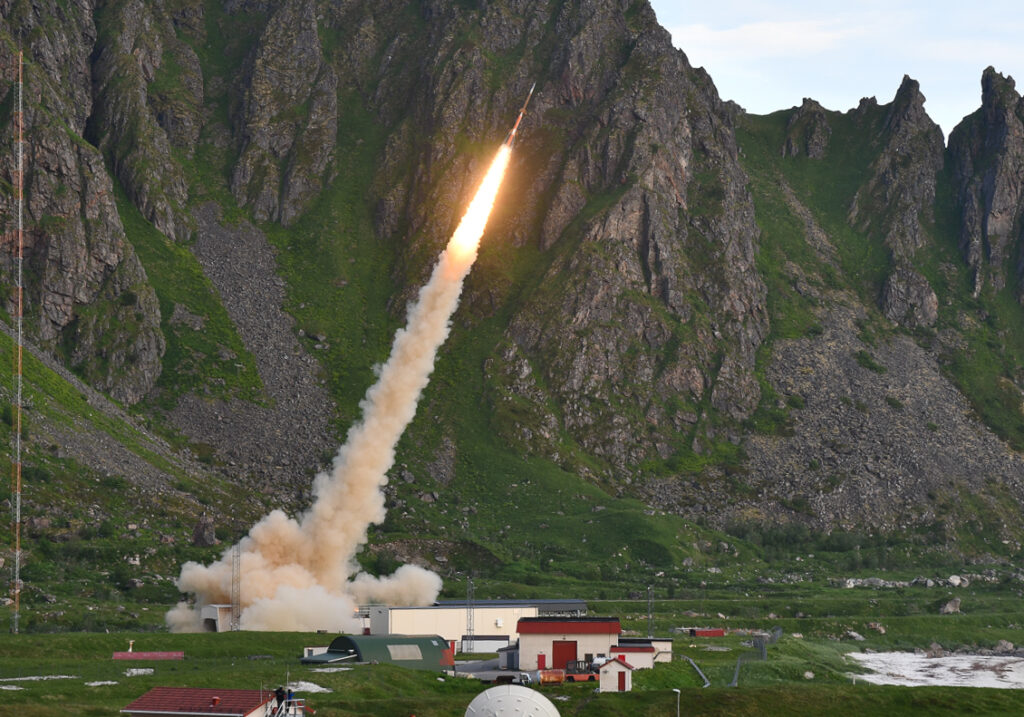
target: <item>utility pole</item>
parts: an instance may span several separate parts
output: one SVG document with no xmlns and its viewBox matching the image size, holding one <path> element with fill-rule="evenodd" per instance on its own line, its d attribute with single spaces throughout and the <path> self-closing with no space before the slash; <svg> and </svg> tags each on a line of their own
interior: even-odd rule
<svg viewBox="0 0 1024 717">
<path fill-rule="evenodd" d="M 653 618 L 653 604 L 654 600 L 653 595 L 653 586 L 648 586 L 648 637 L 654 637 Z"/>
</svg>

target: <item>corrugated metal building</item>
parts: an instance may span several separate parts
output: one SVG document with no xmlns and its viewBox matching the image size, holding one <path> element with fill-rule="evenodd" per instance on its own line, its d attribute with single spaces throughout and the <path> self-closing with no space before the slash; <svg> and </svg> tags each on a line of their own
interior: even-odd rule
<svg viewBox="0 0 1024 717">
<path fill-rule="evenodd" d="M 375 663 L 386 663 L 416 669 L 443 670 L 453 664 L 453 655 L 448 643 L 439 635 L 342 635 L 335 638 L 324 653 L 304 656 L 300 659 L 303 664 Z"/>
</svg>

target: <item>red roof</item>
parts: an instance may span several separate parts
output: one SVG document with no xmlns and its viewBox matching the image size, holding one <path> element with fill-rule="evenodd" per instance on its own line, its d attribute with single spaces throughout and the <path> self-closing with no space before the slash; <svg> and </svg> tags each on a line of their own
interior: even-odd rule
<svg viewBox="0 0 1024 717">
<path fill-rule="evenodd" d="M 600 670 L 603 672 L 607 666 L 609 668 L 615 664 L 620 664 L 626 668 L 630 670 L 634 670 L 636 668 L 624 660 L 618 657 L 617 657 L 606 662 L 601 665 Z"/>
<path fill-rule="evenodd" d="M 539 618 L 521 618 L 517 625 L 517 632 L 521 634 L 613 634 L 618 635 L 621 631 L 619 618 L 567 618 L 561 619 Z"/>
<path fill-rule="evenodd" d="M 131 660 L 184 660 L 184 651 L 150 651 L 146 652 L 124 651 L 114 651 L 112 659 Z"/>
<path fill-rule="evenodd" d="M 626 653 L 627 652 L 639 653 L 650 652 L 655 652 L 655 648 L 652 646 L 626 645 L 611 646 L 610 651 Z"/>
<path fill-rule="evenodd" d="M 274 698 L 271 691 L 231 689 L 164 687 L 155 687 L 145 694 L 121 710 L 121 712 L 137 715 L 233 715 L 244 717 Z"/>
</svg>

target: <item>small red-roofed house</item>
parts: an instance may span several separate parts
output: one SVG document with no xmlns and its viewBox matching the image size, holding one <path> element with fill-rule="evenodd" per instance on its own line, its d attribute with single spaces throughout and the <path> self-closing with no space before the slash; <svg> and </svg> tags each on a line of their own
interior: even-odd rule
<svg viewBox="0 0 1024 717">
<path fill-rule="evenodd" d="M 263 717 L 267 712 L 267 704 L 275 698 L 271 691 L 231 689 L 168 687 L 155 687 L 119 711 L 133 717 L 152 716 L 156 715 L 170 717 L 194 717 L 200 715 L 242 717 Z"/>
<path fill-rule="evenodd" d="M 634 669 L 649 669 L 653 668 L 655 659 L 655 648 L 653 645 L 629 644 L 617 644 L 610 648 L 610 654 L 624 661 L 628 661 Z"/>
<path fill-rule="evenodd" d="M 579 660 L 590 662 L 600 656 L 612 656 L 611 647 L 617 643 L 621 630 L 619 618 L 589 617 L 567 618 L 520 618 L 517 625 L 519 636 L 519 669 L 527 671 L 541 669 L 565 669 L 568 662 Z"/>
<path fill-rule="evenodd" d="M 601 665 L 599 688 L 600 692 L 626 692 L 632 690 L 632 676 L 633 666 L 621 658 L 617 657 Z"/>
</svg>

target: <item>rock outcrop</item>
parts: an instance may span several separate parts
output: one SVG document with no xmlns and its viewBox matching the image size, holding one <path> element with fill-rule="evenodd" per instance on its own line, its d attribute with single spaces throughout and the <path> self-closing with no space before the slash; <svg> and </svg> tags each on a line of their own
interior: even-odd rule
<svg viewBox="0 0 1024 717">
<path fill-rule="evenodd" d="M 785 144 L 783 148 L 783 156 L 792 157 L 803 155 L 812 159 L 822 159 L 827 151 L 832 132 L 824 108 L 817 102 L 809 98 L 804 98 L 802 105 L 796 112 L 791 115 L 787 123 Z"/>
<path fill-rule="evenodd" d="M 871 178 L 857 193 L 849 214 L 850 223 L 861 231 L 882 237 L 897 263 L 911 261 L 915 251 L 924 245 L 927 239 L 923 224 L 933 221 L 937 174 L 942 169 L 944 160 L 944 143 L 941 129 L 926 113 L 918 82 L 904 75 L 902 84 L 888 110 L 877 141 L 881 144 L 881 151 L 871 167 Z"/>
<path fill-rule="evenodd" d="M 564 435 L 616 473 L 647 459 L 666 460 L 678 451 L 703 451 L 708 440 L 729 435 L 722 428 L 751 414 L 760 394 L 753 373 L 755 352 L 768 331 L 764 287 L 754 268 L 756 230 L 728 114 L 707 75 L 690 67 L 683 53 L 673 50 L 668 36 L 642 8 L 629 21 L 593 23 L 585 14 L 563 14 L 558 31 L 566 46 L 553 59 L 554 83 L 540 86 L 539 110 L 570 112 L 581 104 L 596 105 L 599 122 L 581 121 L 573 129 L 574 141 L 556 149 L 555 192 L 551 206 L 540 208 L 541 243 L 557 255 L 537 289 L 512 320 L 499 354 L 488 363 L 487 372 L 507 438 L 527 448 L 572 463 L 563 446 Z M 631 47 L 618 66 L 606 63 L 614 45 Z M 690 442 L 680 446 L 679 436 L 690 434 Z M 546 191 L 535 184 L 530 193 Z"/>
<path fill-rule="evenodd" d="M 882 296 L 882 309 L 887 318 L 909 328 L 933 325 L 937 318 L 937 297 L 925 277 L 913 268 L 915 252 L 929 242 L 924 225 L 934 223 L 934 208 L 937 177 L 944 164 L 944 144 L 941 129 L 927 115 L 918 82 L 904 75 L 903 82 L 888 109 L 878 140 L 883 146 L 871 169 L 871 178 L 856 194 L 849 215 L 849 222 L 859 230 L 882 239 L 891 252 L 894 269 L 887 278 Z"/>
<path fill-rule="evenodd" d="M 202 77 L 194 51 L 176 36 L 171 20 L 164 14 L 162 5 L 133 0 L 121 0 L 104 5 L 98 16 L 100 34 L 94 52 L 93 81 L 96 106 L 86 131 L 86 137 L 111 159 L 115 176 L 133 202 L 156 228 L 169 237 L 184 241 L 191 235 L 192 223 L 185 211 L 187 188 L 183 170 L 173 156 L 167 130 L 156 120 L 158 111 L 180 142 L 187 143 L 194 134 L 195 118 L 202 95 Z M 188 103 L 193 112 L 173 111 L 161 92 L 153 93 L 157 101 L 151 106 L 149 100 L 149 88 L 154 85 L 166 87 L 181 87 L 186 101 L 173 106 L 179 109 Z M 186 124 L 180 117 L 192 117 Z"/>
<path fill-rule="evenodd" d="M 256 219 L 292 223 L 331 178 L 328 168 L 332 159 L 338 123 L 338 80 L 333 68 L 322 59 L 317 23 L 317 4 L 312 0 L 287 0 L 270 18 L 263 32 L 251 63 L 240 118 L 241 153 L 232 173 L 231 189 L 239 204 L 250 207 Z"/>
<path fill-rule="evenodd" d="M 949 149 L 954 172 L 954 180 L 962 210 L 960 245 L 965 259 L 974 272 L 974 293 L 976 297 L 989 284 L 995 291 L 1015 283 L 1017 296 L 1024 298 L 1021 280 L 1023 267 L 1019 261 L 1013 270 L 1015 274 L 1007 275 L 1005 267 L 1007 260 L 1021 253 L 1024 210 L 1024 99 L 1017 93 L 1014 81 L 988 67 L 982 77 L 982 107 L 954 129 L 950 136 Z"/>
<path fill-rule="evenodd" d="M 938 318 L 938 298 L 925 277 L 905 264 L 896 268 L 887 278 L 883 288 L 881 303 L 882 312 L 890 321 L 909 328 L 934 326 Z"/>
<path fill-rule="evenodd" d="M 96 386 L 128 404 L 138 402 L 154 384 L 159 375 L 164 346 L 157 301 L 144 270 L 126 238 L 114 200 L 113 188 L 100 153 L 81 138 L 89 103 L 69 114 L 58 114 L 62 107 L 70 106 L 76 96 L 55 83 L 67 78 L 65 62 L 76 68 L 85 49 L 73 43 L 91 37 L 91 33 L 76 28 L 75 33 L 62 36 L 51 27 L 36 37 L 41 63 L 26 63 L 24 107 L 24 189 L 26 328 L 30 337 L 46 350 L 62 355 Z M 16 226 L 16 192 L 0 194 L 5 239 Z M 0 141 L 3 157 L 17 156 L 14 122 L 4 125 Z M 14 252 L 5 251 L 0 260 L 8 284 L 14 284 Z M 16 167 L 6 161 L 0 171 L 9 187 L 16 185 Z M 17 87 L 4 81 L 0 102 L 9 101 L 13 107 Z M 8 53 L 4 58 L 4 80 L 15 79 L 16 64 Z M 13 292 L 5 300 L 5 310 L 13 316 Z M 44 73 L 57 66 L 63 71 L 54 78 Z M 39 17 L 22 18 L 30 27 Z"/>
</svg>

